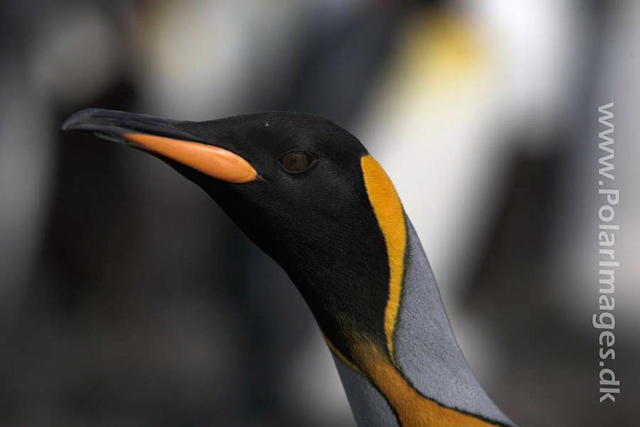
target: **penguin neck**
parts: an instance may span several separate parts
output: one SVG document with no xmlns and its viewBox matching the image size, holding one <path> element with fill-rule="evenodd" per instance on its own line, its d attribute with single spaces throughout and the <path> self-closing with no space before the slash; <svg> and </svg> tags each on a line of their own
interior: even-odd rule
<svg viewBox="0 0 640 427">
<path fill-rule="evenodd" d="M 460 425 L 464 426 L 513 425 L 511 421 L 500 411 L 483 390 L 467 363 L 454 336 L 432 271 L 420 242 L 410 221 L 406 218 L 406 250 L 397 311 L 392 332 L 392 345 L 388 347 L 361 337 L 354 340 L 350 354 L 347 358 L 335 348 L 331 348 L 344 387 L 358 425 L 447 426 Z"/>
</svg>

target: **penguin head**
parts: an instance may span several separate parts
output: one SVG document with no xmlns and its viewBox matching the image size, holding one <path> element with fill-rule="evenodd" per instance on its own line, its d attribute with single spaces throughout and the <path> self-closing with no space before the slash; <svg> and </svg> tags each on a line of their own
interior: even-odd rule
<svg viewBox="0 0 640 427">
<path fill-rule="evenodd" d="M 163 160 L 206 191 L 247 236 L 284 268 L 302 293 L 327 335 L 340 317 L 354 317 L 350 312 L 361 310 L 360 305 L 376 311 L 374 319 L 363 320 L 363 327 L 372 327 L 377 331 L 386 300 L 389 271 L 384 239 L 366 188 L 363 159 L 370 158 L 366 150 L 356 137 L 327 119 L 309 114 L 281 112 L 269 112 L 201 122 L 181 121 L 101 109 L 87 109 L 74 114 L 63 125 L 63 130 L 85 130 L 103 138 L 145 151 Z"/>
<path fill-rule="evenodd" d="M 399 420 L 413 420 L 431 424 L 433 420 L 449 425 L 490 425 L 435 403 L 418 393 L 400 371 L 394 357 L 394 330 L 400 307 L 405 264 L 411 265 L 411 246 L 407 244 L 407 219 L 393 186 L 381 167 L 371 157 L 356 137 L 327 119 L 300 113 L 270 112 L 202 122 L 178 121 L 116 111 L 90 109 L 77 112 L 63 124 L 63 129 L 89 131 L 100 137 L 147 152 L 163 160 L 207 192 L 248 237 L 284 268 L 310 307 L 334 355 L 352 369 L 366 376 L 392 407 Z M 438 335 L 442 335 L 441 324 L 430 322 Z"/>
</svg>

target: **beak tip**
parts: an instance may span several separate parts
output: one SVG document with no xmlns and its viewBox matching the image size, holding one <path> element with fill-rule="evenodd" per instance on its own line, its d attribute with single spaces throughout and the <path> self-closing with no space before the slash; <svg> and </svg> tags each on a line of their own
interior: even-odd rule
<svg viewBox="0 0 640 427">
<path fill-rule="evenodd" d="M 64 121 L 61 126 L 61 130 L 65 131 L 72 130 L 81 129 L 81 126 L 87 122 L 90 119 L 96 116 L 96 113 L 101 110 L 94 108 L 88 108 L 79 111 L 73 114 Z"/>
<path fill-rule="evenodd" d="M 68 118 L 61 124 L 60 129 L 63 131 L 73 130 L 74 129 L 74 125 L 76 121 L 75 117 L 77 113 Z"/>
</svg>

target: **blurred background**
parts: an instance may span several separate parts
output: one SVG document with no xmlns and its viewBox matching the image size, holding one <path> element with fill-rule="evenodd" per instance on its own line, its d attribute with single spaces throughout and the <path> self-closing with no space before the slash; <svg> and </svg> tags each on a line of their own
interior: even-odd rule
<svg viewBox="0 0 640 427">
<path fill-rule="evenodd" d="M 505 413 L 521 426 L 638 426 L 640 387 L 640 264 L 637 257 L 640 228 L 638 89 L 640 2 L 632 0 L 462 0 L 458 1 L 312 0 L 172 0 L 156 1 L 2 0 L 0 7 L 0 426 L 354 426 L 354 422 L 332 360 L 300 295 L 280 268 L 254 247 L 201 190 L 152 157 L 82 134 L 61 134 L 58 126 L 70 113 L 85 107 L 114 108 L 181 119 L 202 120 L 261 110 L 297 110 L 325 115 L 355 133 L 388 171 L 426 248 L 460 345 L 484 387 Z M 622 193 L 615 220 L 622 226 L 615 246 L 621 263 L 616 282 L 616 373 L 623 386 L 615 404 L 598 404 L 598 341 L 590 318 L 597 308 L 598 106 L 615 100 L 616 184 Z"/>
</svg>

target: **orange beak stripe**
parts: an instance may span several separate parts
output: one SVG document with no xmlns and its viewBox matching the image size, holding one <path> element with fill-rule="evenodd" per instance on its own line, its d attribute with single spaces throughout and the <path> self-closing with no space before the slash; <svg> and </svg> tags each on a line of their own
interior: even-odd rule
<svg viewBox="0 0 640 427">
<path fill-rule="evenodd" d="M 253 181 L 257 178 L 257 172 L 246 160 L 236 154 L 221 148 L 196 142 L 175 139 L 166 137 L 137 133 L 125 133 L 124 138 L 151 152 L 161 155 L 216 179 L 233 183 L 245 183 Z"/>
</svg>

